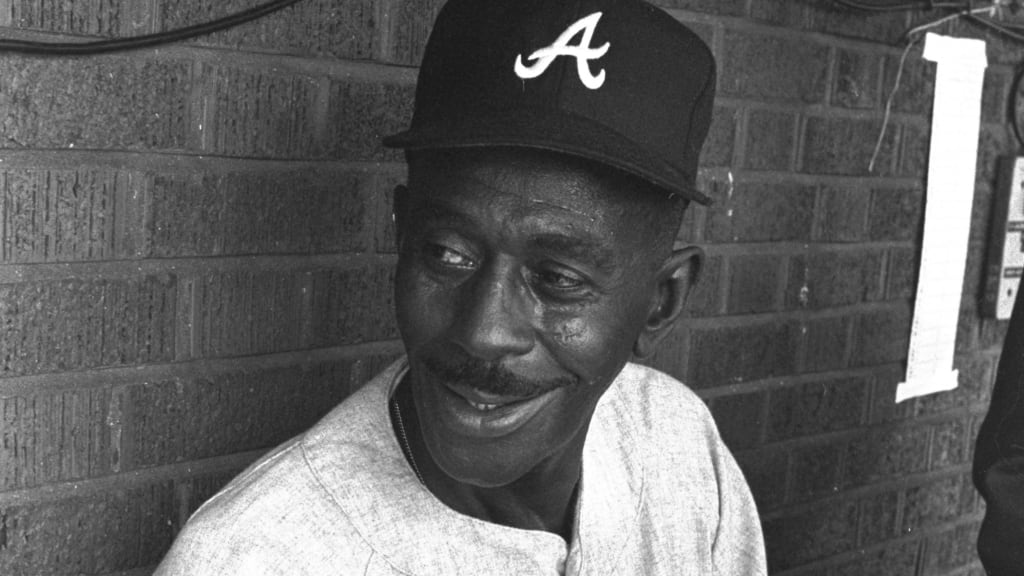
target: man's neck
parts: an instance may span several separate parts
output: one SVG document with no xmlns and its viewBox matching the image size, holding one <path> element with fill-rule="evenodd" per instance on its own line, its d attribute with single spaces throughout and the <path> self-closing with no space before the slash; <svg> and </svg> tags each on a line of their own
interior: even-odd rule
<svg viewBox="0 0 1024 576">
<path fill-rule="evenodd" d="M 485 521 L 521 529 L 548 531 L 562 536 L 568 544 L 572 539 L 582 459 L 582 438 L 578 446 L 572 446 L 557 463 L 542 464 L 512 483 L 498 487 L 481 487 L 461 482 L 449 476 L 436 465 L 420 435 L 419 421 L 406 376 L 395 391 L 395 399 L 398 403 L 405 432 L 405 446 L 411 454 L 414 466 L 422 476 L 422 480 L 429 491 L 443 503 L 455 511 Z"/>
</svg>

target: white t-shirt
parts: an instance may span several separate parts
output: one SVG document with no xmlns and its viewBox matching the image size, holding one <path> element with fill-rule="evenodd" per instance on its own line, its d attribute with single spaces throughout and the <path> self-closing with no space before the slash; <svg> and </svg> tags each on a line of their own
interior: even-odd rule
<svg viewBox="0 0 1024 576">
<path fill-rule="evenodd" d="M 599 402 L 586 439 L 574 537 L 570 546 L 556 533 L 507 527 L 466 516 L 447 507 L 421 485 L 403 456 L 390 424 L 387 401 L 408 367 L 402 358 L 334 409 L 308 432 L 282 445 L 253 464 L 193 515 L 158 569 L 155 576 L 186 575 L 434 575 L 663 575 L 667 576 L 766 575 L 763 541 L 756 509 L 742 474 L 722 441 L 704 403 L 681 383 L 655 370 L 629 363 Z"/>
</svg>

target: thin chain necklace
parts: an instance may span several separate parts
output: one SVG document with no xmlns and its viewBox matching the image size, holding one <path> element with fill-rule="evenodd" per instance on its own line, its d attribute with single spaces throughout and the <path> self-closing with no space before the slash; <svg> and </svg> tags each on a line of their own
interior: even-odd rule
<svg viewBox="0 0 1024 576">
<path fill-rule="evenodd" d="M 403 453 L 411 465 L 420 483 L 425 486 L 424 479 L 417 465 L 414 457 L 407 437 L 403 420 L 397 399 L 393 396 L 390 403 L 391 409 L 397 423 Z"/>
</svg>

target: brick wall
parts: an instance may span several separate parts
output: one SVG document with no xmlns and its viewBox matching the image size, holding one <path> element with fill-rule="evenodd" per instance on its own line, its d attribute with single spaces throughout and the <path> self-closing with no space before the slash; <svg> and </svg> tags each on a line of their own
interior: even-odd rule
<svg viewBox="0 0 1024 576">
<path fill-rule="evenodd" d="M 380 149 L 379 137 L 404 125 L 409 116 L 417 62 L 440 0 L 306 0 L 280 14 L 185 45 L 84 59 L 0 58 L 0 574 L 149 574 L 189 512 L 261 452 L 303 429 L 401 350 L 390 313 L 392 246 L 388 193 L 405 172 L 398 155 Z M 892 400 L 906 354 L 919 245 L 933 68 L 912 56 L 876 173 L 866 170 L 900 52 L 890 44 L 923 15 L 850 15 L 821 0 L 661 0 L 661 4 L 708 39 L 720 63 L 720 95 L 701 179 L 718 201 L 714 210 L 692 209 L 683 236 L 708 250 L 706 278 L 690 305 L 692 316 L 651 362 L 686 381 L 708 401 L 750 480 L 763 516 L 773 575 L 980 575 L 972 547 L 981 507 L 968 479 L 971 442 L 985 407 L 1005 325 L 978 315 L 994 156 L 1013 149 L 1002 117 L 1017 46 L 991 38 L 974 220 L 957 347 L 960 390 L 895 405 Z M 2 35 L 41 40 L 124 36 L 178 27 L 253 5 L 256 0 L 0 0 Z"/>
</svg>

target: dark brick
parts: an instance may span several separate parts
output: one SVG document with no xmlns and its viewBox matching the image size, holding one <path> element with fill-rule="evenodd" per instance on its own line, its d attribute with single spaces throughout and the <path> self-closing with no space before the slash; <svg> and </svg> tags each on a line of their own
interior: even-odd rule
<svg viewBox="0 0 1024 576">
<path fill-rule="evenodd" d="M 115 472 L 119 463 L 119 448 L 111 438 L 111 427 L 108 422 L 111 399 L 108 389 L 83 389 L 81 390 L 0 398 L 0 438 L 5 439 L 0 445 L 0 490 L 16 489 L 98 476 Z"/>
<path fill-rule="evenodd" d="M 786 295 L 786 307 L 791 308 L 804 308 L 819 309 L 880 300 L 882 293 L 881 279 L 882 261 L 882 252 L 871 250 L 814 252 L 812 254 L 795 256 L 790 264 Z"/>
<path fill-rule="evenodd" d="M 940 479 L 907 489 L 902 514 L 901 529 L 902 533 L 910 533 L 917 530 L 926 529 L 940 523 L 951 521 L 958 517 L 960 508 L 961 483 L 963 479 L 959 476 Z"/>
<path fill-rule="evenodd" d="M 787 453 L 779 449 L 766 448 L 754 451 L 740 452 L 736 454 L 736 459 L 750 488 L 758 508 L 762 511 L 771 510 L 778 507 L 784 502 L 788 464 L 789 459 Z"/>
<path fill-rule="evenodd" d="M 986 69 L 985 74 L 982 97 L 982 122 L 1001 123 L 1007 121 L 1007 95 L 1012 76 L 999 69 L 990 67 Z"/>
<path fill-rule="evenodd" d="M 851 441 L 847 447 L 842 476 L 844 487 L 856 487 L 891 479 L 910 474 L 927 471 L 928 465 L 928 451 L 930 432 L 929 426 L 901 426 L 873 430 L 860 435 Z"/>
<path fill-rule="evenodd" d="M 688 375 L 688 366 L 689 358 L 687 354 L 691 330 L 685 325 L 685 321 L 679 323 L 659 344 L 653 354 L 646 358 L 634 359 L 662 371 L 682 381 L 692 388 L 692 383 L 687 381 Z"/>
<path fill-rule="evenodd" d="M 767 440 L 774 441 L 853 428 L 862 422 L 867 402 L 868 383 L 858 377 L 838 380 L 810 383 L 772 390 L 769 397 Z"/>
<path fill-rule="evenodd" d="M 999 195 L 992 194 L 993 186 L 988 183 L 976 183 L 973 197 L 969 241 L 980 243 L 989 243 L 991 236 L 991 228 L 994 224 L 992 220 L 992 211 Z"/>
<path fill-rule="evenodd" d="M 914 400 L 914 413 L 918 416 L 922 416 L 953 412 L 960 412 L 969 407 L 974 406 L 980 407 L 988 404 L 994 368 L 993 360 L 986 356 L 978 354 L 962 354 L 954 357 L 954 366 L 958 371 L 958 387 L 953 390 L 924 396 Z"/>
<path fill-rule="evenodd" d="M 326 146 L 332 157 L 348 160 L 401 160 L 404 156 L 393 150 L 385 150 L 380 143 L 384 136 L 406 129 L 411 116 L 414 88 L 410 86 L 339 81 L 333 81 L 331 87 L 331 93 L 326 132 L 330 140 Z"/>
<path fill-rule="evenodd" d="M 750 393 L 716 398 L 711 404 L 711 410 L 714 417 L 719 431 L 729 448 L 734 451 L 754 446 L 759 442 L 762 425 L 764 421 L 765 396 L 760 393 Z"/>
<path fill-rule="evenodd" d="M 964 20 L 958 20 L 951 24 L 949 33 L 957 37 L 974 38 L 984 40 L 986 44 L 987 58 L 990 66 L 994 64 L 1005 64 L 1016 65 L 1024 55 L 1024 47 L 1017 41 L 987 27 L 980 26 Z"/>
<path fill-rule="evenodd" d="M 8 56 L 0 59 L 0 148 L 80 148 L 133 150 L 144 149 L 181 149 L 187 145 L 190 117 L 188 97 L 191 88 L 190 64 L 169 60 L 154 61 L 115 58 L 67 59 L 30 59 Z"/>
<path fill-rule="evenodd" d="M 918 551 L 921 541 L 915 540 L 891 545 L 882 548 L 869 551 L 862 549 L 858 550 L 855 559 L 837 564 L 834 569 L 834 576 L 916 576 Z"/>
<path fill-rule="evenodd" d="M 919 266 L 919 257 L 916 248 L 892 248 L 889 252 L 886 276 L 886 285 L 885 298 L 891 300 L 908 300 L 916 294 L 916 283 Z"/>
<path fill-rule="evenodd" d="M 790 101 L 804 103 L 819 103 L 825 99 L 829 50 L 827 46 L 802 38 L 789 38 L 771 35 L 759 35 L 746 31 L 726 30 L 724 44 L 725 50 L 720 60 L 719 92 L 723 95 L 755 98 L 760 101 Z"/>
<path fill-rule="evenodd" d="M 805 124 L 803 155 L 801 166 L 802 171 L 814 174 L 859 175 L 868 175 L 870 163 L 875 145 L 882 127 L 880 120 L 824 117 L 809 117 Z M 899 141 L 898 131 L 891 124 L 887 130 L 872 173 L 885 175 L 891 173 L 896 146 Z"/>
<path fill-rule="evenodd" d="M 3 536 L 4 553 L 0 555 L 0 574 L 104 574 L 152 565 L 159 561 L 171 542 L 175 513 L 173 488 L 168 482 L 137 488 L 123 488 L 92 496 L 75 497 L 54 501 L 40 501 L 9 505 L 0 508 L 0 532 Z"/>
<path fill-rule="evenodd" d="M 919 44 L 911 49 L 906 59 L 900 79 L 900 83 L 893 97 L 892 110 L 897 111 L 925 115 L 930 114 L 934 96 L 936 63 L 921 58 L 923 43 Z M 892 89 L 899 69 L 901 55 L 892 55 L 886 59 L 883 84 L 886 88 L 886 98 Z"/>
<path fill-rule="evenodd" d="M 868 109 L 875 108 L 879 104 L 878 89 L 882 59 L 876 54 L 867 53 L 851 50 L 837 49 L 836 60 L 835 85 L 833 89 L 832 104 L 850 108 Z"/>
<path fill-rule="evenodd" d="M 737 314 L 772 311 L 778 308 L 779 285 L 782 274 L 783 257 L 774 255 L 754 254 L 737 256 L 730 258 L 730 269 L 729 292 L 727 304 L 727 314 Z"/>
<path fill-rule="evenodd" d="M 738 182 L 731 196 L 716 197 L 716 204 L 710 214 L 707 236 L 713 242 L 807 241 L 811 235 L 815 197 L 814 187 L 787 183 Z"/>
<path fill-rule="evenodd" d="M 798 331 L 794 325 L 770 323 L 706 329 L 694 332 L 691 338 L 692 342 L 688 356 L 695 360 L 691 362 L 689 384 L 696 388 L 707 388 L 731 382 L 738 382 L 794 373 Z"/>
<path fill-rule="evenodd" d="M 83 169 L 78 171 L 12 170 L 0 172 L 0 199 L 4 207 L 0 229 L 3 263 L 33 263 L 125 259 L 137 257 L 142 244 L 139 235 L 142 219 L 138 196 L 139 178 L 131 174 L 108 171 Z"/>
<path fill-rule="evenodd" d="M 860 516 L 858 541 L 861 546 L 868 546 L 892 539 L 898 535 L 896 530 L 897 514 L 899 507 L 899 495 L 896 491 L 862 499 L 860 503 Z"/>
<path fill-rule="evenodd" d="M 911 314 L 905 306 L 876 312 L 868 313 L 861 316 L 855 326 L 854 350 L 852 364 L 856 366 L 867 366 L 905 360 L 908 348 L 911 323 Z"/>
<path fill-rule="evenodd" d="M 203 44 L 327 56 L 340 58 L 363 59 L 372 57 L 377 49 L 378 26 L 375 4 L 372 0 L 359 0 L 343 2 L 332 0 L 307 0 L 251 22 L 214 34 L 201 37 L 191 42 Z M 164 0 L 158 4 L 160 29 L 167 30 L 209 21 L 253 7 L 252 1 L 247 0 Z"/>
<path fill-rule="evenodd" d="M 670 9 L 680 9 L 700 12 L 734 16 L 739 16 L 743 14 L 745 10 L 745 4 L 744 0 L 652 0 L 652 3 L 663 8 Z"/>
<path fill-rule="evenodd" d="M 920 239 L 922 233 L 924 200 L 922 189 L 873 189 L 869 221 L 869 235 L 872 240 L 907 241 Z"/>
<path fill-rule="evenodd" d="M 410 65 L 419 65 L 425 45 L 437 14 L 445 0 L 391 0 L 390 5 L 390 32 L 392 39 L 391 53 L 388 58 L 395 63 Z"/>
<path fill-rule="evenodd" d="M 901 136 L 902 142 L 898 168 L 896 174 L 900 176 L 922 178 L 926 176 L 927 163 L 930 147 L 930 127 L 920 125 L 913 122 L 908 122 L 903 124 Z M 898 127 L 894 124 L 889 127 L 895 131 Z"/>
<path fill-rule="evenodd" d="M 17 375 L 109 366 L 131 365 L 169 360 L 173 357 L 176 280 L 171 275 L 127 280 L 82 280 L 0 285 L 0 318 L 5 319 L 0 332 L 0 374 Z"/>
<path fill-rule="evenodd" d="M 772 519 L 764 522 L 764 531 L 768 560 L 768 569 L 771 573 L 795 567 L 853 549 L 855 545 L 857 526 L 857 506 L 854 500 L 840 500 L 820 504 L 807 511 Z"/>
<path fill-rule="evenodd" d="M 835 445 L 828 444 L 795 449 L 792 455 L 793 461 L 791 475 L 791 501 L 802 501 L 838 491 L 839 487 L 839 472 L 841 452 Z"/>
<path fill-rule="evenodd" d="M 816 372 L 841 369 L 846 366 L 848 353 L 850 322 L 850 317 L 832 317 L 808 320 L 802 325 L 804 351 L 802 372 Z"/>
<path fill-rule="evenodd" d="M 700 165 L 705 166 L 731 166 L 735 145 L 736 124 L 741 112 L 735 108 L 716 106 L 707 138 L 702 149 Z"/>
<path fill-rule="evenodd" d="M 130 440 L 131 467 L 142 468 L 182 461 L 195 460 L 272 447 L 307 429 L 349 394 L 350 360 L 319 365 L 258 370 L 142 384 L 129 387 L 127 396 L 129 420 L 126 424 L 125 438 Z"/>
<path fill-rule="evenodd" d="M 835 35 L 873 40 L 888 44 L 903 40 L 906 27 L 906 20 L 902 12 L 866 12 L 847 9 L 832 3 L 825 4 L 811 0 L 758 0 L 751 4 L 751 17 L 794 28 L 823 32 Z"/>
<path fill-rule="evenodd" d="M 77 35 L 104 36 L 122 36 L 126 26 L 130 26 L 133 19 L 131 0 L 95 0 L 88 2 L 67 2 L 63 0 L 16 0 L 8 3 L 11 25 L 18 28 Z"/>
<path fill-rule="evenodd" d="M 203 75 L 212 86 L 215 101 L 213 118 L 206 130 L 213 130 L 208 147 L 211 152 L 234 156 L 276 158 L 307 158 L 319 155 L 320 145 L 317 136 L 321 121 L 316 115 L 317 81 L 311 77 L 286 74 L 276 74 L 264 69 L 249 69 L 209 65 L 203 65 Z"/>
<path fill-rule="evenodd" d="M 147 228 L 149 253 L 156 257 L 165 257 L 297 253 L 349 252 L 367 249 L 364 233 L 367 208 L 364 187 L 365 175 L 334 170 L 276 173 L 242 173 L 157 176 L 152 187 L 151 213 Z"/>
<path fill-rule="evenodd" d="M 829 242 L 858 242 L 866 239 L 866 226 L 869 202 L 869 195 L 859 187 L 845 187 L 823 186 L 819 192 L 819 218 L 814 231 L 813 238 L 818 241 Z"/>
<path fill-rule="evenodd" d="M 870 423 L 875 424 L 909 420 L 914 414 L 914 403 L 907 401 L 897 404 L 895 401 L 897 385 L 904 380 L 905 372 L 902 366 L 891 366 L 879 370 L 874 379 L 872 394 Z"/>
<path fill-rule="evenodd" d="M 978 530 L 981 524 L 962 524 L 950 530 L 929 537 L 926 542 L 922 561 L 924 574 L 933 574 L 946 573 L 954 569 L 964 567 L 977 560 L 976 544 Z"/>
<path fill-rule="evenodd" d="M 389 265 L 369 265 L 364 267 L 342 270 L 326 270 L 313 273 L 311 294 L 312 310 L 311 344 L 316 347 L 323 347 L 391 339 L 398 336 L 393 311 L 393 267 Z"/>
<path fill-rule="evenodd" d="M 722 281 L 722 271 L 724 256 L 710 256 L 705 258 L 699 278 L 686 303 L 686 311 L 693 316 L 710 316 L 719 313 L 722 299 L 720 285 Z"/>
<path fill-rule="evenodd" d="M 969 431 L 969 419 L 958 418 L 939 423 L 933 427 L 934 433 L 930 453 L 930 469 L 939 470 L 967 463 L 967 443 L 973 439 L 968 439 Z"/>
<path fill-rule="evenodd" d="M 743 167 L 754 170 L 788 171 L 792 169 L 795 145 L 796 114 L 756 109 L 749 112 L 746 130 L 746 148 Z"/>
<path fill-rule="evenodd" d="M 375 243 L 377 252 L 392 254 L 397 252 L 397 241 L 394 218 L 393 203 L 395 186 L 404 183 L 406 179 L 404 175 L 382 174 L 377 174 L 370 179 L 367 187 L 369 191 L 368 195 L 377 207 L 377 216 L 375 230 Z"/>
<path fill-rule="evenodd" d="M 976 182 L 981 182 L 989 184 L 993 184 L 995 180 L 995 170 L 999 156 L 1014 153 L 1014 147 L 1008 132 L 1001 127 L 982 126 L 978 146 L 978 157 L 976 165 Z M 987 222 L 987 217 L 983 221 Z"/>
</svg>

